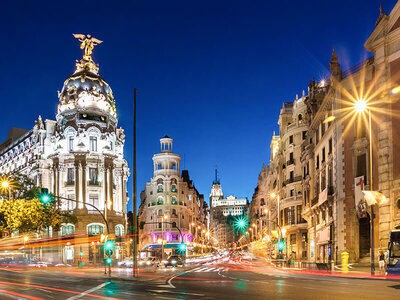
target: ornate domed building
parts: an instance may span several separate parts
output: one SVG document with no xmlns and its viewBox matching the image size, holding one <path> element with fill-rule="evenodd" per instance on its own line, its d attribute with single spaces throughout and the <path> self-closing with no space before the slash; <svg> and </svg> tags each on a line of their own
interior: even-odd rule
<svg viewBox="0 0 400 300">
<path fill-rule="evenodd" d="M 51 233 L 52 236 L 81 235 L 90 237 L 90 243 L 83 243 L 79 245 L 67 244 L 50 258 L 54 261 L 62 261 L 66 263 L 76 263 L 80 258 L 80 253 L 83 252 L 83 260 L 90 263 L 103 262 L 100 246 L 100 235 L 108 232 L 102 217 L 90 204 L 102 211 L 109 225 L 110 233 L 123 237 L 126 227 L 127 181 L 129 174 L 128 166 L 123 154 L 125 136 L 122 128 L 117 128 L 118 119 L 113 94 L 109 84 L 98 74 L 99 68 L 91 59 L 91 51 L 96 43 L 101 42 L 89 36 L 78 35 L 82 43 L 81 48 L 85 48 L 85 54 L 82 60 L 76 62 L 76 70 L 64 83 L 62 90 L 58 92 L 59 102 L 55 121 L 38 119 L 33 129 L 29 130 L 14 128 L 9 131 L 9 138 L 0 145 L 0 173 L 5 174 L 19 172 L 33 178 L 38 186 L 49 189 L 54 195 L 73 200 L 61 200 L 61 209 L 75 212 L 78 218 L 78 224 L 64 224 L 60 232 Z M 116 259 L 121 259 L 123 255 L 122 246 L 117 244 Z"/>
</svg>

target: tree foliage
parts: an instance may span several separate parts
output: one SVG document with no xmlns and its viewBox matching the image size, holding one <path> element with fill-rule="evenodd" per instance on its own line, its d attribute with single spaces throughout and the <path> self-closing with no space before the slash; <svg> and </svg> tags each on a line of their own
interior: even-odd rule
<svg viewBox="0 0 400 300">
<path fill-rule="evenodd" d="M 10 191 L 3 189 L 2 193 L 3 197 L 0 201 L 0 231 L 7 230 L 11 231 L 16 230 L 20 232 L 39 231 L 51 226 L 55 230 L 59 230 L 62 223 L 77 223 L 77 218 L 73 213 L 59 211 L 58 204 L 55 200 L 47 204 L 43 204 L 38 198 L 40 190 L 28 176 L 19 174 L 6 178 L 10 183 Z"/>
</svg>

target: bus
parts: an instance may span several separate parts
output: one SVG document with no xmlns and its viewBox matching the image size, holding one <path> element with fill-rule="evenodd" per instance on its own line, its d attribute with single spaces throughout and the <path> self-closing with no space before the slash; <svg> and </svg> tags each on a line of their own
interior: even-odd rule
<svg viewBox="0 0 400 300">
<path fill-rule="evenodd" d="M 389 236 L 388 253 L 387 275 L 400 275 L 400 229 L 398 230 L 391 230 Z"/>
</svg>

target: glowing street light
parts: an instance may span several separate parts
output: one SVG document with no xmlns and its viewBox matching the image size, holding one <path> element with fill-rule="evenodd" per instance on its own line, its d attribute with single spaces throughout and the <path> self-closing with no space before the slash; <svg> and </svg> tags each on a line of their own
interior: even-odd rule
<svg viewBox="0 0 400 300">
<path fill-rule="evenodd" d="M 357 113 L 362 113 L 366 111 L 368 107 L 367 104 L 367 103 L 364 99 L 361 99 L 357 100 L 354 104 L 354 108 Z"/>
<path fill-rule="evenodd" d="M 372 186 L 373 181 L 373 177 L 372 172 L 373 174 L 372 162 L 373 164 L 372 155 L 372 136 L 371 113 L 371 109 L 369 108 L 365 99 L 358 99 L 354 104 L 354 111 L 359 114 L 363 113 L 368 112 L 369 128 L 369 158 L 370 176 L 370 180 L 369 184 L 371 192 L 372 191 L 373 185 Z M 375 272 L 374 257 L 374 205 L 375 204 L 371 205 L 371 216 L 370 220 L 371 230 L 371 249 L 370 253 L 371 267 L 371 275 L 374 275 Z"/>
</svg>

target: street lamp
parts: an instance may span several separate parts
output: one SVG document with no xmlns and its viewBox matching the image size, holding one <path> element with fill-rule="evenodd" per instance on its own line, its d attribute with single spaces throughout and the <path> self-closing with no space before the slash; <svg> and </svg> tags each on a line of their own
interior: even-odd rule
<svg viewBox="0 0 400 300">
<path fill-rule="evenodd" d="M 372 176 L 373 171 L 372 164 L 372 136 L 371 113 L 371 109 L 368 107 L 367 102 L 365 99 L 358 99 L 354 104 L 354 108 L 355 112 L 360 114 L 363 113 L 368 112 L 369 132 L 369 156 L 370 178 L 370 189 L 372 192 L 373 174 Z M 371 263 L 371 275 L 374 275 L 375 271 L 374 260 L 374 204 L 372 204 L 371 207 L 371 219 L 370 217 L 371 222 L 370 227 L 371 225 L 371 259 L 370 257 Z"/>
<path fill-rule="evenodd" d="M 11 196 L 10 198 L 11 185 L 10 181 L 8 179 L 4 178 L 3 177 L 1 183 L 1 187 L 3 190 L 7 190 L 8 188 L 8 200 L 10 200 Z"/>
<path fill-rule="evenodd" d="M 162 254 L 162 262 L 164 259 L 164 220 L 167 220 L 168 218 L 168 216 L 167 215 L 163 215 L 162 218 L 162 242 L 161 246 Z"/>
<path fill-rule="evenodd" d="M 29 239 L 29 237 L 28 236 L 24 236 L 23 240 L 24 242 L 24 252 L 26 256 L 26 251 L 25 247 L 26 243 Z"/>
</svg>

